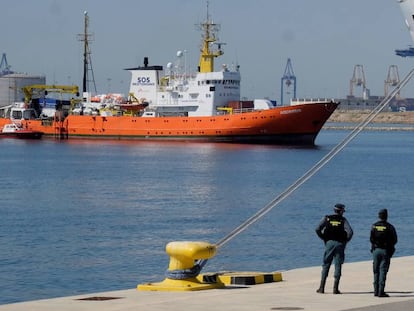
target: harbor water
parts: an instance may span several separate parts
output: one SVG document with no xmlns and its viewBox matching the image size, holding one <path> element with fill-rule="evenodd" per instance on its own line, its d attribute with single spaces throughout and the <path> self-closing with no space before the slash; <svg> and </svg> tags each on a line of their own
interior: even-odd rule
<svg viewBox="0 0 414 311">
<path fill-rule="evenodd" d="M 0 196 L 0 273 L 1 277 L 0 304 L 121 289 L 135 288 L 138 284 L 163 280 L 169 259 L 164 247 L 168 242 L 183 240 L 217 242 L 280 194 L 325 155 L 350 132 L 343 130 L 322 130 L 313 148 L 199 143 L 75 140 L 66 141 L 42 140 L 37 141 L 0 139 Z M 220 248 L 216 256 L 209 261 L 202 272 L 231 271 L 255 271 L 270 272 L 321 264 L 323 244 L 313 231 L 323 215 L 331 213 L 334 204 L 340 202 L 346 205 L 346 215 L 354 230 L 354 238 L 346 248 L 346 262 L 370 260 L 369 230 L 380 208 L 388 208 L 390 222 L 396 226 L 400 238 L 395 256 L 414 255 L 413 232 L 414 215 L 412 189 L 414 182 L 414 133 L 410 131 L 364 131 L 315 175 L 265 216 Z"/>
</svg>

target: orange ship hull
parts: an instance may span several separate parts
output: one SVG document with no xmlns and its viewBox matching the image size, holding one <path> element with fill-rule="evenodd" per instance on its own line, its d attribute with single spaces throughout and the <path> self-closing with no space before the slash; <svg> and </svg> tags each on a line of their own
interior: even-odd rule
<svg viewBox="0 0 414 311">
<path fill-rule="evenodd" d="M 224 142 L 308 145 L 313 145 L 316 137 L 324 124 L 339 104 L 332 102 L 320 102 L 315 103 L 280 107 L 272 109 L 249 112 L 244 113 L 197 117 L 150 117 L 70 115 L 61 121 L 21 120 L 24 129 L 43 132 L 45 137 L 53 137 L 61 139 L 72 138 L 91 138 L 108 139 L 187 140 Z M 5 123 L 10 123 L 10 120 L 3 118 L 0 122 L 0 127 Z"/>
</svg>

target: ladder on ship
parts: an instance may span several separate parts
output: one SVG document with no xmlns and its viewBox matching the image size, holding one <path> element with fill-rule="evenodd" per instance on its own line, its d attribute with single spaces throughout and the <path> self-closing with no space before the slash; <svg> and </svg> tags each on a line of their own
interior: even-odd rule
<svg viewBox="0 0 414 311">
<path fill-rule="evenodd" d="M 58 140 L 67 139 L 68 139 L 68 123 L 63 116 L 62 111 L 57 111 L 54 116 L 54 123 L 53 121 L 54 127 L 54 138 Z"/>
</svg>

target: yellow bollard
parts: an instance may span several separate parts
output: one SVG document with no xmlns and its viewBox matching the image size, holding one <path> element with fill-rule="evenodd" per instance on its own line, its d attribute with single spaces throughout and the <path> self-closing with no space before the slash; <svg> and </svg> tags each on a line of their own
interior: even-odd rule
<svg viewBox="0 0 414 311">
<path fill-rule="evenodd" d="M 216 253 L 216 246 L 207 242 L 197 241 L 175 241 L 167 244 L 166 251 L 170 258 L 168 276 L 164 281 L 157 283 L 153 283 L 141 284 L 137 286 L 137 290 L 150 291 L 192 291 L 217 288 L 221 288 L 225 285 L 221 283 L 204 283 L 198 279 L 196 277 L 199 271 L 195 265 L 196 261 L 202 259 L 206 260 L 212 258 Z"/>
<path fill-rule="evenodd" d="M 170 256 L 169 270 L 178 270 L 191 269 L 194 265 L 195 260 L 204 259 L 210 259 L 215 255 L 216 251 L 216 247 L 213 245 L 207 242 L 175 241 L 177 242 L 171 242 L 167 244 L 166 249 L 167 254 Z"/>
</svg>

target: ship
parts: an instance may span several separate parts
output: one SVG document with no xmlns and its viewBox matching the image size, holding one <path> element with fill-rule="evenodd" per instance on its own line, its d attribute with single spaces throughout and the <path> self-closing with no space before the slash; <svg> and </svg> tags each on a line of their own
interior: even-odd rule
<svg viewBox="0 0 414 311">
<path fill-rule="evenodd" d="M 0 110 L 0 127 L 12 121 L 29 130 L 42 132 L 44 136 L 60 139 L 88 138 L 101 139 L 175 140 L 185 141 L 298 145 L 314 145 L 318 134 L 339 103 L 330 99 L 291 101 L 287 106 L 280 106 L 267 99 L 241 100 L 240 92 L 241 80 L 240 67 L 223 65 L 215 71 L 215 59 L 223 55 L 222 43 L 218 42 L 219 25 L 213 22 L 208 13 L 206 20 L 200 24 L 202 42 L 198 67 L 195 73 L 189 73 L 178 64 L 168 63 L 165 68 L 160 65 L 150 65 L 148 56 L 144 58 L 143 65 L 127 69 L 131 74 L 131 79 L 128 99 L 121 102 L 113 100 L 111 104 L 103 104 L 92 100 L 84 93 L 80 102 L 72 98 L 70 104 L 57 106 L 53 116 L 46 117 L 39 109 L 39 105 L 33 106 L 32 99 L 20 105 Z M 177 62 L 182 62 L 183 52 L 178 51 Z"/>
</svg>

